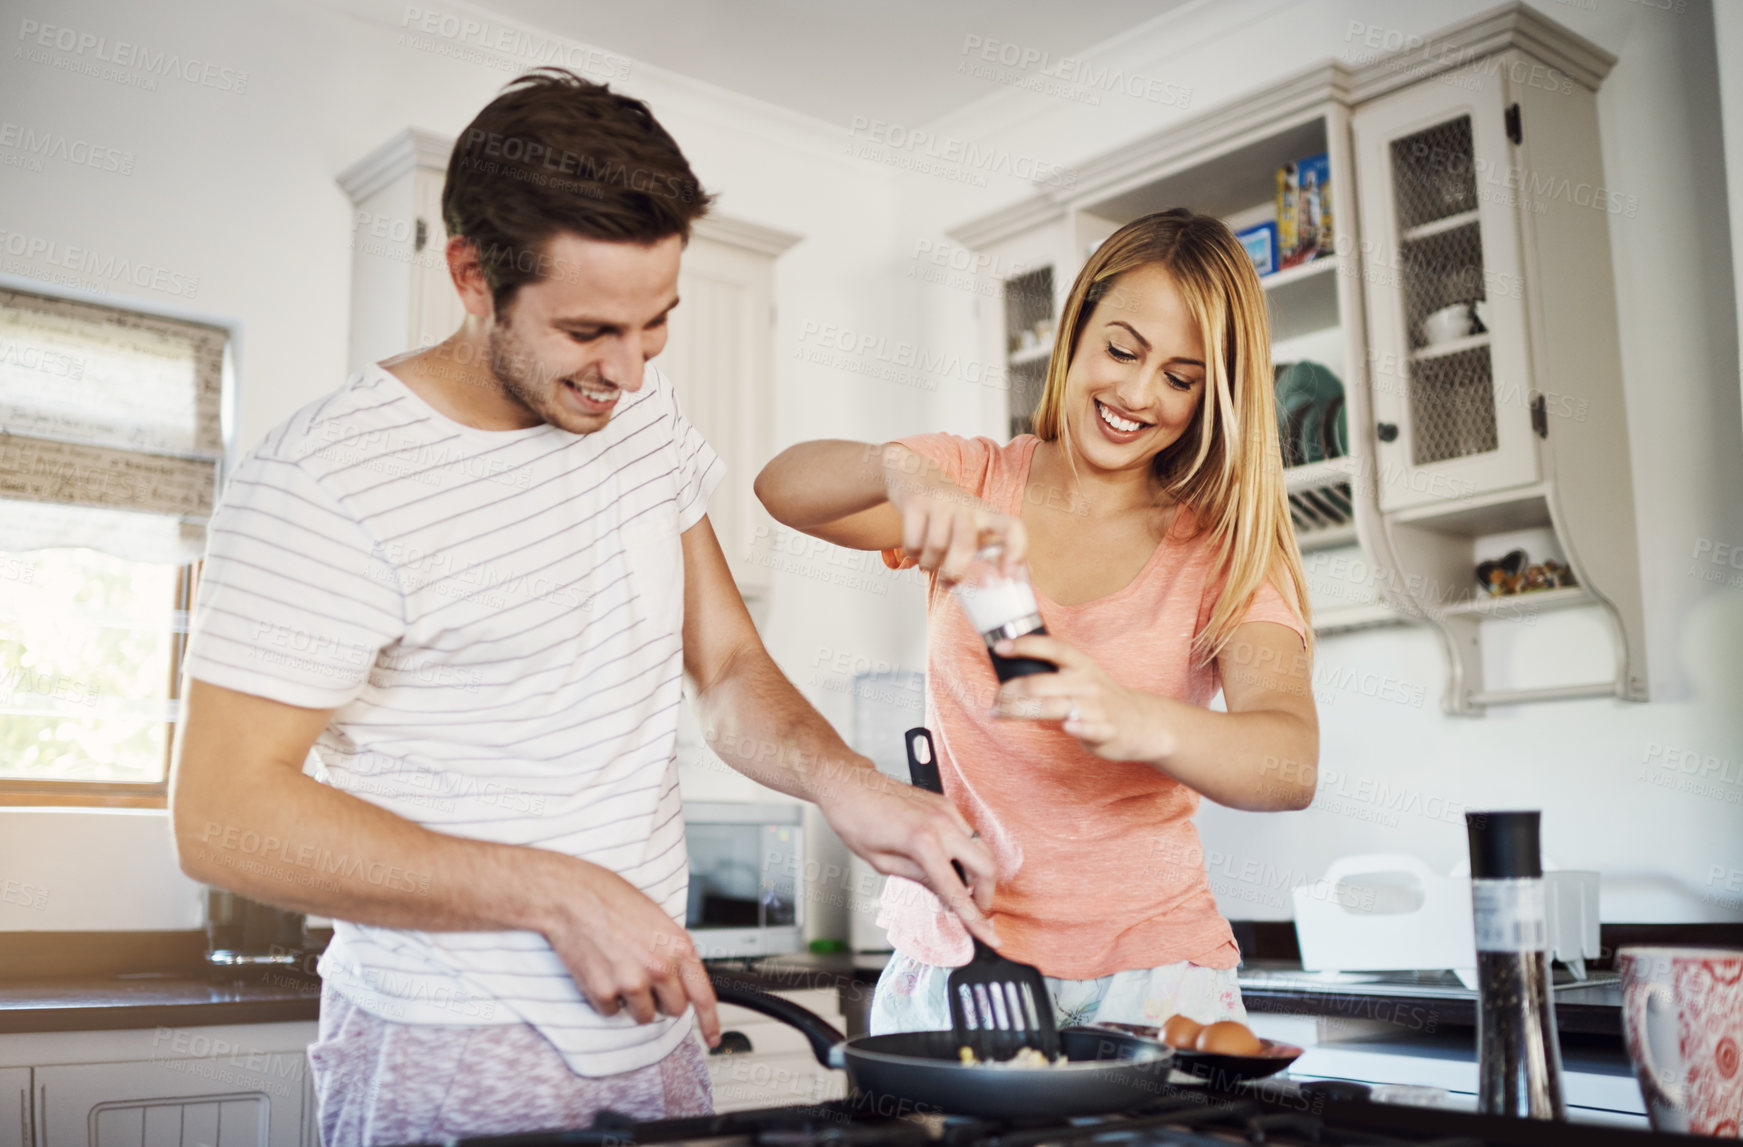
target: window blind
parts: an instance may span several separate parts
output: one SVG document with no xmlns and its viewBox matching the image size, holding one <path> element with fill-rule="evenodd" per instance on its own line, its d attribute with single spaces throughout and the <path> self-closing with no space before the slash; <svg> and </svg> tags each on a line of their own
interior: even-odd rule
<svg viewBox="0 0 1743 1147">
<path fill-rule="evenodd" d="M 204 527 L 215 503 L 223 452 L 221 409 L 227 333 L 215 327 L 21 291 L 0 291 L 0 550 L 15 552 L 62 546 L 86 546 L 133 560 L 192 562 L 204 551 Z"/>
</svg>

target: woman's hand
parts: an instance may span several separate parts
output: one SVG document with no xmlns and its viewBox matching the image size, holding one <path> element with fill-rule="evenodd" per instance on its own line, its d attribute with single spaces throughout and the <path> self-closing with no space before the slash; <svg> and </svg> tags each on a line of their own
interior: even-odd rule
<svg viewBox="0 0 1743 1147">
<path fill-rule="evenodd" d="M 1020 518 L 1008 515 L 937 475 L 937 467 L 913 451 L 892 444 L 884 449 L 887 499 L 902 517 L 902 547 L 926 570 L 936 570 L 947 582 L 960 579 L 976 550 L 996 540 L 1004 545 L 1004 569 L 1012 572 L 1026 555 L 1026 531 Z"/>
<path fill-rule="evenodd" d="M 997 716 L 1063 722 L 1064 731 L 1076 737 L 1090 752 L 1109 760 L 1160 763 L 1173 753 L 1177 737 L 1167 718 L 1167 700 L 1119 685 L 1086 653 L 1052 635 L 1032 634 L 1000 641 L 993 649 L 1002 656 L 1039 658 L 1059 666 L 1057 672 L 1028 675 L 1004 683 L 997 696 L 995 710 Z"/>
</svg>

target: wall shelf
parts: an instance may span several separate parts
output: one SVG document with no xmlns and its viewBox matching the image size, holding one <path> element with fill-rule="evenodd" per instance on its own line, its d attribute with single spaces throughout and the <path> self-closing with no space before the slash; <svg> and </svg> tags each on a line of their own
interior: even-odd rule
<svg viewBox="0 0 1743 1147">
<path fill-rule="evenodd" d="M 1342 524 L 1315 529 L 1297 529 L 1298 544 L 1304 553 L 1324 549 L 1353 544 L 1358 540 L 1357 530 L 1354 522 L 1347 522 Z"/>
<path fill-rule="evenodd" d="M 1404 230 L 1399 237 L 1403 243 L 1413 243 L 1465 227 L 1477 225 L 1479 220 L 1479 212 L 1474 209 L 1465 212 L 1437 219 Z"/>
<path fill-rule="evenodd" d="M 1517 618 L 1528 613 L 1574 607 L 1593 603 L 1597 600 L 1582 586 L 1565 587 L 1496 596 L 1483 595 L 1446 605 L 1441 610 L 1442 615 Z"/>
<path fill-rule="evenodd" d="M 1349 481 L 1356 469 L 1355 460 L 1349 455 L 1300 465 L 1285 467 L 1283 471 L 1287 492 L 1293 493 L 1326 487 Z"/>
<path fill-rule="evenodd" d="M 1340 265 L 1340 256 L 1332 254 L 1295 266 L 1283 269 L 1261 278 L 1261 284 L 1267 292 L 1281 290 L 1305 280 L 1335 272 Z"/>
<path fill-rule="evenodd" d="M 1411 352 L 1411 361 L 1416 362 L 1424 362 L 1490 346 L 1491 336 L 1485 332 L 1429 345 Z"/>
<path fill-rule="evenodd" d="M 1409 620 L 1390 606 L 1381 602 L 1336 607 L 1315 611 L 1314 628 L 1316 635 L 1326 635 L 1385 625 L 1401 624 Z"/>
<path fill-rule="evenodd" d="M 1008 364 L 1012 366 L 1022 366 L 1047 360 L 1051 356 L 1053 344 L 1049 344 L 1012 352 L 1007 359 Z"/>
</svg>

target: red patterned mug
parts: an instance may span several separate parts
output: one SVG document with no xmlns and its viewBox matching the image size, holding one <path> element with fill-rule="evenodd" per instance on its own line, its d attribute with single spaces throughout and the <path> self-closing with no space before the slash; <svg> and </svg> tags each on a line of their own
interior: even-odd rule
<svg viewBox="0 0 1743 1147">
<path fill-rule="evenodd" d="M 1618 952 L 1623 998 L 1623 1021 L 1628 1049 L 1654 1130 L 1738 1138 L 1743 1120 L 1743 1067 L 1739 1061 L 1743 1042 L 1743 951 L 1676 947 L 1630 947 Z"/>
</svg>

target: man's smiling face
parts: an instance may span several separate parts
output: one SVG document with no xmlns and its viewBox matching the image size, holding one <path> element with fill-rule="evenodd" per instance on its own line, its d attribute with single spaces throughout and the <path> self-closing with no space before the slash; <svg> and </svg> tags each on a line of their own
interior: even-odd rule
<svg viewBox="0 0 1743 1147">
<path fill-rule="evenodd" d="M 505 394 L 528 413 L 528 426 L 543 422 L 578 435 L 598 431 L 606 425 L 622 394 L 639 391 L 646 362 L 665 349 L 668 315 L 678 302 L 677 282 L 683 242 L 676 234 L 650 244 L 596 240 L 563 231 L 546 242 L 543 253 L 548 275 L 520 287 L 492 324 L 488 335 L 492 369 Z"/>
</svg>

